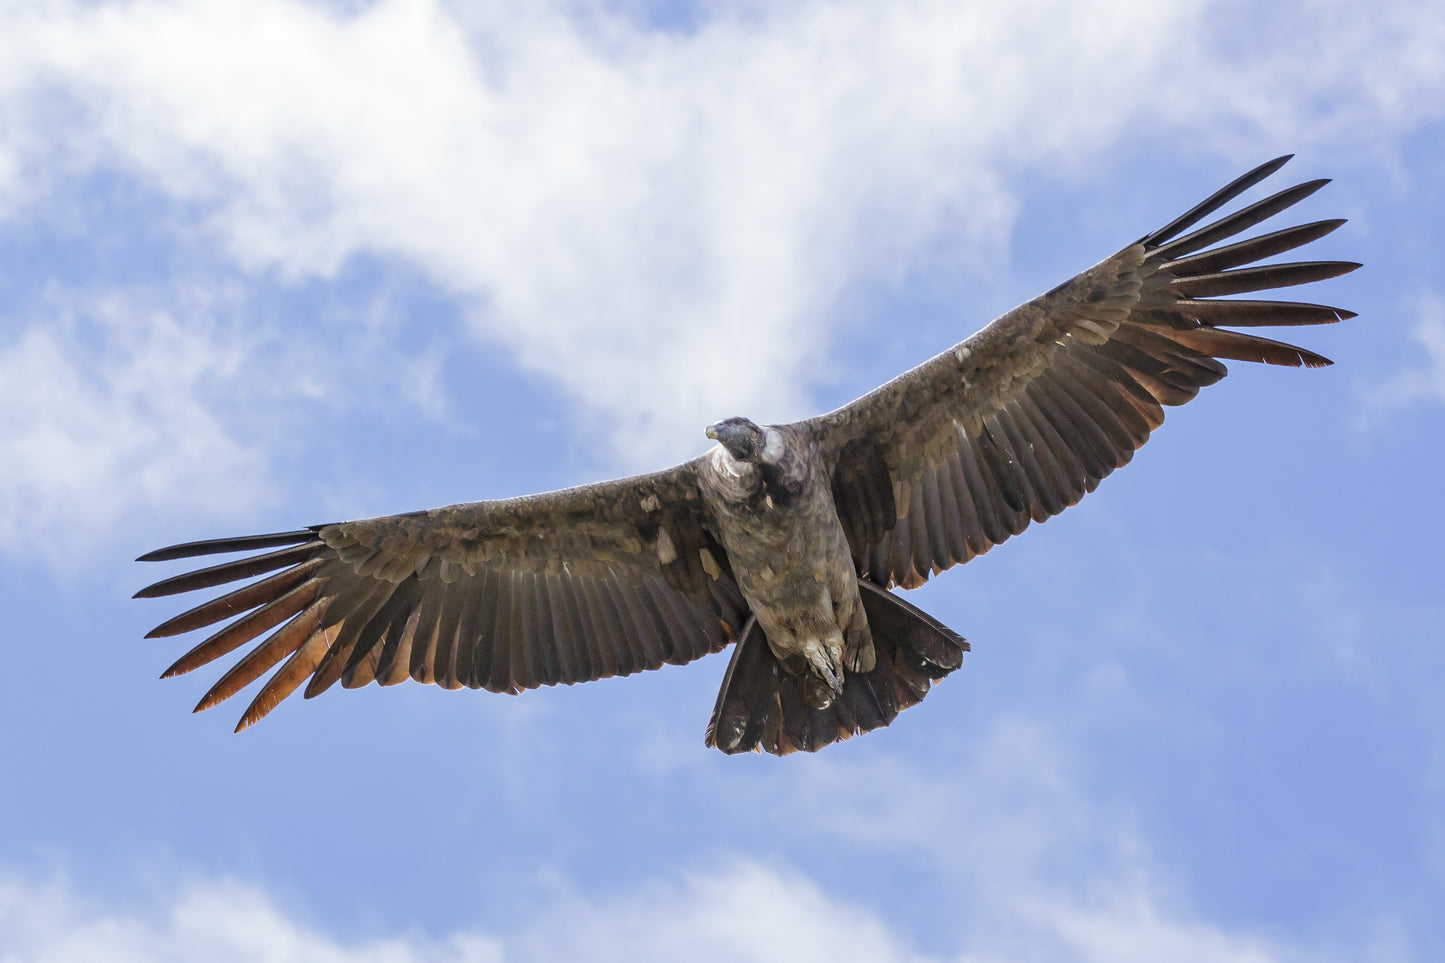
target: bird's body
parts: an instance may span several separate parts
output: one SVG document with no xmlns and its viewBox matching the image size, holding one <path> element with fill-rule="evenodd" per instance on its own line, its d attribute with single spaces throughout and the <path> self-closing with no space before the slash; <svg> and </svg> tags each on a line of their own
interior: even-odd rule
<svg viewBox="0 0 1445 963">
<path fill-rule="evenodd" d="M 725 752 L 812 750 L 888 724 L 961 663 L 966 641 L 892 592 L 975 557 L 1075 503 L 1137 451 L 1163 422 L 1163 407 L 1184 404 L 1227 373 L 1220 359 L 1315 367 L 1330 363 L 1311 351 L 1229 328 L 1330 323 L 1353 315 L 1324 305 L 1226 297 L 1336 277 L 1359 266 L 1348 261 L 1259 263 L 1331 233 L 1343 220 L 1316 221 L 1237 241 L 1230 239 L 1315 192 L 1325 180 L 1286 189 L 1201 227 L 1198 223 L 1282 166 L 1283 157 L 1243 175 L 1172 222 L 847 406 L 795 424 L 763 427 L 737 417 L 709 427 L 714 449 L 669 470 L 549 493 L 313 527 L 275 534 L 189 543 L 150 553 L 143 561 L 265 551 L 160 581 L 137 596 L 163 596 L 273 573 L 168 620 L 149 635 L 170 636 L 233 619 L 177 661 L 165 675 L 181 674 L 254 642 L 196 706 L 208 709 L 273 670 L 236 727 L 253 724 L 304 683 L 307 698 L 331 687 L 416 681 L 513 693 L 542 685 L 567 684 L 681 663 L 734 646 L 705 740 Z"/>
<path fill-rule="evenodd" d="M 788 426 L 761 427 L 765 440 L 755 460 L 739 459 L 721 442 L 700 461 L 699 485 L 716 521 L 719 535 L 742 594 L 780 663 L 801 658 L 818 684 L 805 689 L 805 697 L 817 708 L 825 708 L 842 689 L 845 669 L 864 672 L 873 669 L 872 640 L 862 606 L 847 538 L 833 502 L 828 470 L 818 446 L 800 429 Z"/>
</svg>

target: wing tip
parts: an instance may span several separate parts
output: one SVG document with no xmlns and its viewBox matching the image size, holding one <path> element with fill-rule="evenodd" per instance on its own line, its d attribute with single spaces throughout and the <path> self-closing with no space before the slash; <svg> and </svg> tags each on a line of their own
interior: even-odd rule
<svg viewBox="0 0 1445 963">
<path fill-rule="evenodd" d="M 236 688 L 234 684 L 235 668 L 222 677 L 198 702 L 192 711 L 193 714 L 208 710 L 225 701 L 235 694 Z"/>
<path fill-rule="evenodd" d="M 165 547 L 142 554 L 135 559 L 136 562 L 154 562 L 169 561 L 189 557 L 195 554 L 204 554 L 192 550 L 193 546 L 201 543 L 185 543 Z"/>
<path fill-rule="evenodd" d="M 213 660 L 219 656 L 214 656 L 196 661 L 197 649 L 193 649 L 180 657 L 165 670 L 159 678 L 163 679 L 174 678 L 184 675 Z M 193 711 L 199 711 L 199 706 Z M 204 648 L 204 644 L 198 648 Z"/>
<path fill-rule="evenodd" d="M 151 562 L 168 561 L 199 556 L 258 550 L 302 543 L 317 538 L 319 530 L 325 526 L 314 526 L 310 528 L 257 535 L 202 540 L 176 544 L 151 551 L 137 557 L 136 562 Z"/>
<path fill-rule="evenodd" d="M 1259 176 L 1264 177 L 1269 176 L 1276 172 L 1295 157 L 1295 153 L 1291 152 L 1279 156 L 1261 165 L 1256 171 L 1250 173 L 1262 172 Z"/>
<path fill-rule="evenodd" d="M 144 599 L 161 598 L 181 594 L 189 590 L 185 585 L 197 573 L 184 573 L 179 575 L 158 581 L 141 589 L 134 594 L 133 599 Z"/>
</svg>

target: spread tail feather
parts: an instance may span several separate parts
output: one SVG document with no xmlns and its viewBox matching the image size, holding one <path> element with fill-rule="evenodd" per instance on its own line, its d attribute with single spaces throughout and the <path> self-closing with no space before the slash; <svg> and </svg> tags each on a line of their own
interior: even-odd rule
<svg viewBox="0 0 1445 963">
<path fill-rule="evenodd" d="M 730 754 L 762 750 L 781 756 L 795 751 L 815 751 L 840 740 L 890 724 L 900 711 L 920 702 L 932 684 L 960 666 L 968 643 L 941 623 L 899 597 L 861 578 L 858 586 L 873 638 L 876 660 L 872 672 L 846 672 L 842 694 L 825 709 L 814 709 L 804 700 L 804 677 L 789 672 L 777 659 L 756 619 L 750 617 L 732 654 L 706 734 L 705 743 Z"/>
</svg>

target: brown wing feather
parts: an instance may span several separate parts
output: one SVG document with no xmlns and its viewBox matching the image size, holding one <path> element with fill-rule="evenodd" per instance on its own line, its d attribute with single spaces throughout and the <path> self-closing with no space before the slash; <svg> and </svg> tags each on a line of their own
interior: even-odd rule
<svg viewBox="0 0 1445 963">
<path fill-rule="evenodd" d="M 1327 181 L 1312 181 L 1281 191 L 1200 228 L 1195 225 L 1282 166 L 1287 157 L 1263 165 L 1228 185 L 1164 228 L 1000 318 L 967 340 L 843 408 L 805 423 L 833 458 L 835 500 L 842 506 L 875 505 L 886 498 L 896 505 L 895 521 L 880 538 L 872 515 L 855 507 L 840 512 L 861 569 L 876 584 L 915 587 L 936 572 L 981 554 L 1033 521 L 1042 521 L 1073 504 L 1129 459 L 1163 421 L 1163 406 L 1181 405 L 1227 373 L 1219 358 L 1316 368 L 1329 360 L 1302 348 L 1235 331 L 1228 327 L 1316 324 L 1348 319 L 1353 313 L 1316 304 L 1212 298 L 1318 281 L 1353 271 L 1358 263 L 1325 261 L 1259 265 L 1255 261 L 1302 246 L 1339 228 L 1343 220 L 1318 221 L 1211 248 L 1311 195 Z M 887 464 L 887 479 L 864 469 L 859 453 Z"/>
<path fill-rule="evenodd" d="M 166 670 L 168 676 L 190 671 L 245 645 L 252 647 L 202 699 L 199 709 L 224 701 L 281 663 L 247 709 L 237 729 L 253 724 L 304 683 L 308 699 L 339 681 L 349 688 L 375 681 L 390 685 L 409 677 L 453 688 L 470 685 L 510 693 L 543 685 L 567 684 L 687 662 L 724 647 L 735 638 L 749 613 L 728 570 L 720 565 L 691 462 L 672 470 L 523 498 L 464 504 L 424 512 L 324 525 L 294 532 L 190 543 L 152 552 L 141 560 L 165 560 L 263 549 L 268 551 L 163 580 L 137 593 L 138 598 L 170 595 L 267 575 L 162 623 L 150 636 L 174 636 L 236 617 Z"/>
</svg>

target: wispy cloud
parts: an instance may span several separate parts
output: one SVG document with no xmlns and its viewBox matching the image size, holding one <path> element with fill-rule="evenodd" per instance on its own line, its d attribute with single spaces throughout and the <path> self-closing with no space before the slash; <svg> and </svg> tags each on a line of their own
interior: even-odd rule
<svg viewBox="0 0 1445 963">
<path fill-rule="evenodd" d="M 185 963 L 199 960 L 232 963 L 500 963 L 504 959 L 499 944 L 481 937 L 460 936 L 438 943 L 415 937 L 369 940 L 340 940 L 286 914 L 262 889 L 231 880 L 215 880 L 190 884 L 165 898 L 161 905 L 141 909 L 105 905 L 59 881 L 36 885 L 17 877 L 0 878 L 0 957 L 20 963 L 58 963 L 83 960 L 98 963 Z"/>
<path fill-rule="evenodd" d="M 78 564 L 133 526 L 136 517 L 239 519 L 281 497 L 276 464 L 292 455 L 305 418 L 343 407 L 367 413 L 397 398 L 422 414 L 439 412 L 436 354 L 425 340 L 398 347 L 393 325 L 370 318 L 366 303 L 351 299 L 358 312 L 340 322 L 328 318 L 296 331 L 275 322 L 236 284 L 212 279 L 213 284 L 164 283 L 93 293 L 56 287 L 0 316 L 0 510 L 0 552 L 29 553 L 60 567 Z M 327 478 L 326 484 L 358 484 Z M 386 304 L 384 292 L 370 301 Z"/>
<path fill-rule="evenodd" d="M 1230 4 L 1044 0 L 1001 8 L 926 0 L 894 5 L 812 3 L 716 12 L 685 33 L 658 31 L 596 7 L 475 5 L 464 12 L 429 0 L 386 0 L 345 15 L 291 0 L 235 4 L 149 2 L 4 6 L 0 109 L 14 121 L 0 152 L 0 182 L 15 192 L 91 170 L 118 170 L 192 209 L 239 265 L 326 277 L 359 251 L 405 259 L 468 304 L 478 332 L 509 347 L 524 366 L 553 378 L 610 430 L 630 468 L 692 452 L 699 424 L 738 409 L 776 420 L 809 412 L 809 393 L 824 376 L 842 302 L 857 284 L 893 281 L 924 246 L 941 240 L 975 273 L 993 266 L 1015 209 L 1016 171 L 1074 168 L 1141 132 L 1257 161 L 1263 140 L 1301 147 L 1346 128 L 1356 140 L 1439 116 L 1438 22 L 1407 1 L 1367 11 L 1340 2 L 1253 32 L 1289 31 L 1288 50 L 1252 50 L 1236 41 L 1257 12 Z"/>
<path fill-rule="evenodd" d="M 0 341 L 0 496 L 0 548 L 32 552 L 53 562 L 84 556 L 84 546 L 107 542 L 118 519 L 138 510 L 164 505 L 180 513 L 217 500 L 241 512 L 265 497 L 268 460 L 216 412 L 216 391 L 238 384 L 248 347 L 238 332 L 219 338 L 211 302 L 178 298 L 168 308 L 118 300 L 69 305 L 52 303 L 32 310 L 43 316 L 5 319 L 15 336 Z"/>
<path fill-rule="evenodd" d="M 89 963 L 159 963 L 194 960 L 329 963 L 545 963 L 583 959 L 600 962 L 640 960 L 765 961 L 901 963 L 1075 960 L 1102 963 L 1150 963 L 1163 959 L 1185 963 L 1263 963 L 1300 957 L 1294 949 L 1167 913 L 1142 887 L 1128 887 L 1085 904 L 1040 897 L 1020 902 L 1018 916 L 1003 930 L 988 920 L 958 948 L 941 956 L 920 951 L 908 936 L 845 899 L 830 896 L 812 880 L 796 872 L 741 859 L 714 870 L 651 881 L 630 892 L 599 897 L 561 896 L 504 934 L 461 932 L 435 939 L 413 933 L 387 938 L 356 939 L 331 934 L 286 912 L 264 889 L 232 880 L 193 881 L 149 907 L 107 905 L 63 882 L 35 883 L 15 875 L 0 879 L 0 956 L 25 963 L 85 960 Z"/>
<path fill-rule="evenodd" d="M 1364 405 L 1360 414 L 1362 425 L 1372 425 L 1385 415 L 1402 409 L 1421 405 L 1445 403 L 1445 298 L 1432 293 L 1419 297 L 1415 313 L 1417 319 L 1410 332 L 1411 356 L 1404 366 L 1380 383 L 1364 390 Z"/>
</svg>

